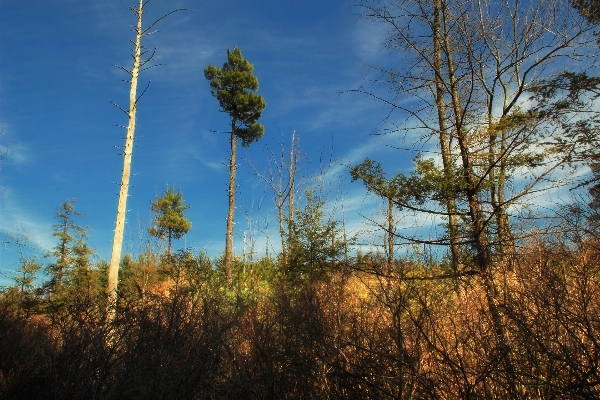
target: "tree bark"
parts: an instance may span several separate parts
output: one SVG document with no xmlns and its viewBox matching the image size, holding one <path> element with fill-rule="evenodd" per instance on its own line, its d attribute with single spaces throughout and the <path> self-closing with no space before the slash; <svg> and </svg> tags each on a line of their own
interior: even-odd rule
<svg viewBox="0 0 600 400">
<path fill-rule="evenodd" d="M 387 230 L 388 230 L 387 235 L 387 246 L 388 258 L 387 262 L 388 266 L 388 272 L 391 272 L 392 270 L 394 259 L 394 245 L 395 241 L 394 228 L 394 215 L 393 217 L 394 205 L 393 198 L 388 196 L 387 200 L 388 204 L 387 215 L 387 221 L 388 225 Z"/>
<path fill-rule="evenodd" d="M 226 243 L 225 260 L 225 272 L 228 283 L 232 284 L 233 280 L 232 275 L 233 247 L 233 231 L 235 208 L 235 192 L 236 166 L 236 145 L 237 139 L 235 134 L 236 122 L 237 122 L 234 118 L 231 125 L 231 137 L 230 141 L 231 145 L 231 155 L 229 168 L 230 172 L 228 195 L 229 201 L 229 205 L 227 221 Z"/>
<path fill-rule="evenodd" d="M 288 188 L 289 192 L 288 203 L 288 241 L 287 239 L 288 254 L 291 254 L 291 244 L 293 232 L 294 208 L 295 175 L 296 171 L 296 158 L 294 158 L 298 156 L 294 153 L 295 133 L 297 132 L 293 131 L 290 151 L 289 172 L 289 178 L 288 182 L 289 186 Z"/>
<path fill-rule="evenodd" d="M 463 108 L 461 104 L 453 59 L 453 49 L 449 41 L 447 21 L 443 12 L 444 20 L 444 48 L 446 55 L 449 82 L 455 121 L 457 139 L 459 146 L 466 184 L 466 194 L 471 220 L 472 238 L 476 251 L 475 261 L 483 281 L 488 307 L 494 326 L 498 349 L 505 365 L 508 376 L 508 382 L 511 398 L 516 398 L 518 391 L 516 385 L 515 370 L 511 358 L 512 349 L 507 338 L 507 334 L 503 319 L 497 304 L 498 292 L 493 277 L 494 268 L 485 219 L 478 194 L 479 188 L 479 181 L 474 171 L 467 141 L 467 133 L 463 122 Z"/>
<path fill-rule="evenodd" d="M 435 76 L 435 84 L 436 88 L 435 101 L 438 115 L 439 133 L 439 140 L 442 158 L 443 168 L 446 185 L 450 186 L 453 181 L 452 161 L 452 157 L 450 149 L 450 137 L 448 133 L 447 122 L 447 115 L 444 97 L 445 92 L 442 65 L 442 50 L 441 23 L 441 12 L 442 4 L 441 0 L 435 0 L 434 7 L 433 40 L 434 53 L 433 56 L 433 65 Z M 453 271 L 457 272 L 460 268 L 462 258 L 461 253 L 456 204 L 454 192 L 447 194 L 446 201 L 446 207 L 448 215 L 448 228 Z"/>
<path fill-rule="evenodd" d="M 479 199 L 478 193 L 479 189 L 479 181 L 473 170 L 466 129 L 463 123 L 463 109 L 460 99 L 458 85 L 453 58 L 453 49 L 449 39 L 449 30 L 446 12 L 444 4 L 442 2 L 441 14 L 444 33 L 443 34 L 443 45 L 446 58 L 449 87 L 455 122 L 455 130 L 460 153 L 466 186 L 465 191 L 471 219 L 471 239 L 476 250 L 476 264 L 481 271 L 491 268 L 491 253 L 486 228 L 486 223 Z"/>
</svg>

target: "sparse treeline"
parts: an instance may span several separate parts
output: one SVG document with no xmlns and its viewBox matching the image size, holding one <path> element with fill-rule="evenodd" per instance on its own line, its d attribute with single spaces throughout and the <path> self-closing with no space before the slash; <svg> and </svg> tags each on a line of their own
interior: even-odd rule
<svg viewBox="0 0 600 400">
<path fill-rule="evenodd" d="M 386 221 L 381 224 L 384 251 L 347 251 L 352 244 L 342 224 L 326 212 L 327 202 L 319 181 L 298 196 L 299 148 L 295 137 L 288 154 L 273 158 L 272 172 L 259 175 L 273 191 L 281 246 L 280 253 L 260 259 L 234 256 L 229 242 L 223 256 L 217 258 L 173 245 L 192 228 L 182 192 L 169 188 L 149 205 L 156 216 L 147 232 L 159 240 L 136 255 L 127 254 L 120 260 L 118 289 L 107 293 L 109 263 L 94 258 L 73 199 L 59 206 L 49 265 L 24 257 L 13 283 L 0 296 L 0 398 L 173 398 L 182 399 L 245 398 L 435 398 L 600 399 L 600 254 L 597 111 L 594 106 L 600 80 L 577 68 L 581 49 L 598 49 L 592 34 L 598 8 L 595 1 L 544 1 L 519 2 L 384 0 L 359 2 L 365 18 L 390 27 L 386 48 L 402 53 L 405 64 L 397 69 L 381 69 L 395 98 L 383 100 L 395 110 L 401 109 L 420 124 L 421 140 L 434 140 L 437 158 L 416 157 L 414 172 L 387 177 L 381 165 L 369 159 L 351 169 L 351 175 L 386 202 Z M 211 66 L 204 71 L 223 110 L 231 114 L 230 204 L 233 208 L 236 140 L 246 145 L 261 137 L 264 128 L 255 123 L 264 107 L 249 65 L 235 47 L 222 69 Z M 534 194 L 564 185 L 588 185 L 591 200 L 555 209 L 551 215 L 536 213 Z M 394 216 L 407 211 L 441 218 L 445 234 L 437 239 L 400 235 Z M 427 258 L 397 250 L 409 242 L 447 249 Z M 574 183 L 563 170 L 592 166 L 591 179 Z M 248 80 L 231 89 L 226 81 Z M 375 88 L 369 94 L 385 99 Z"/>
<path fill-rule="evenodd" d="M 389 262 L 388 258 L 368 253 L 345 261 L 336 225 L 319 219 L 321 203 L 317 201 L 299 213 L 287 267 L 269 257 L 246 263 L 237 257 L 232 265 L 233 285 L 228 284 L 223 258 L 215 260 L 202 253 L 149 249 L 134 257 L 126 255 L 121 263 L 117 313 L 110 319 L 106 305 L 106 263 L 89 264 L 74 225 L 66 242 L 60 235 L 45 284 L 35 280 L 35 274 L 42 266 L 34 260 L 24 260 L 14 285 L 3 291 L 0 303 L 0 395 L 4 398 L 100 398 L 357 398 L 598 398 L 600 391 L 600 238 L 583 217 L 581 226 L 573 225 L 575 214 L 564 222 L 564 235 L 534 236 L 522 242 L 512 264 L 499 265 L 493 270 L 506 347 L 497 345 L 497 323 L 490 312 L 486 286 L 476 277 L 464 277 L 458 292 L 445 264 L 406 258 Z M 66 253 L 62 269 L 55 268 Z"/>
</svg>

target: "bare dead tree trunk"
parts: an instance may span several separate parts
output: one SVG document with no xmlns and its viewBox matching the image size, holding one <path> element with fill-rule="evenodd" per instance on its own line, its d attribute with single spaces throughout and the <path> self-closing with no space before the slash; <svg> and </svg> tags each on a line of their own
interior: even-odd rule
<svg viewBox="0 0 600 400">
<path fill-rule="evenodd" d="M 130 83 L 129 110 L 126 111 L 119 107 L 123 111 L 128 115 L 128 122 L 125 147 L 123 151 L 124 160 L 119 195 L 116 223 L 114 234 L 111 258 L 108 271 L 108 282 L 107 286 L 108 302 L 109 309 L 111 309 L 110 316 L 114 319 L 117 296 L 118 275 L 124 232 L 127 199 L 131 172 L 132 154 L 136 124 L 137 103 L 140 99 L 137 96 L 137 86 L 140 69 L 153 60 L 153 53 L 146 59 L 142 61 L 142 56 L 147 53 L 147 50 L 142 50 L 141 38 L 161 20 L 174 13 L 184 9 L 177 9 L 166 14 L 156 20 L 146 28 L 142 30 L 142 21 L 144 13 L 144 8 L 148 1 L 139 0 L 139 7 L 130 8 L 136 13 L 137 19 L 137 24 L 135 29 L 136 37 L 134 44 L 133 59 L 133 68 L 129 70 L 123 67 L 119 67 L 131 76 Z"/>
<path fill-rule="evenodd" d="M 129 183 L 131 172 L 132 153 L 136 123 L 137 101 L 137 86 L 142 54 L 141 38 L 143 34 L 142 25 L 143 7 L 144 5 L 143 0 L 140 0 L 138 8 L 134 9 L 137 15 L 136 37 L 135 41 L 133 69 L 131 71 L 131 83 L 129 100 L 128 123 L 125 148 L 124 151 L 124 160 L 120 188 L 118 206 L 111 258 L 108 274 L 108 285 L 107 289 L 109 306 L 114 312 L 117 298 L 118 272 L 122 248 Z"/>
</svg>

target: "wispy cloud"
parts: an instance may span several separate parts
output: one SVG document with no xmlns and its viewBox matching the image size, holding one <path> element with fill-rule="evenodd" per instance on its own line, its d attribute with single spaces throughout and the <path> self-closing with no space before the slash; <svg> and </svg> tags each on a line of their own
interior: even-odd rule
<svg viewBox="0 0 600 400">
<path fill-rule="evenodd" d="M 188 176 L 193 176 L 191 172 L 196 169 L 198 163 L 216 173 L 224 174 L 227 171 L 223 164 L 226 154 L 219 149 L 228 141 L 224 140 L 220 143 L 215 139 L 216 133 L 205 132 L 192 139 L 190 134 L 182 134 L 169 148 L 164 151 L 164 156 L 163 167 L 171 171 L 188 171 Z"/>
<path fill-rule="evenodd" d="M 19 140 L 16 136 L 15 130 L 12 124 L 6 124 L 0 123 L 3 130 L 0 136 L 0 156 L 4 157 L 1 161 L 2 164 L 16 166 L 21 166 L 26 165 L 31 162 L 33 155 L 28 145 Z"/>
<path fill-rule="evenodd" d="M 18 199 L 18 194 L 9 188 L 3 187 L 6 195 L 0 199 L 0 206 L 2 210 L 2 224 L 0 231 L 6 243 L 3 250 L 10 255 L 5 257 L 0 257 L 0 264 L 3 268 L 13 264 L 19 255 L 19 244 L 21 243 L 26 254 L 29 254 L 41 256 L 52 248 L 52 239 L 50 230 L 53 222 L 42 218 L 35 217 L 20 205 Z"/>
<path fill-rule="evenodd" d="M 385 54 L 385 51 L 382 50 L 382 46 L 385 39 L 389 33 L 389 29 L 385 24 L 377 23 L 363 19 L 358 19 L 355 24 L 353 35 L 353 43 L 354 43 L 357 55 L 363 60 L 367 60 L 371 61 Z"/>
</svg>

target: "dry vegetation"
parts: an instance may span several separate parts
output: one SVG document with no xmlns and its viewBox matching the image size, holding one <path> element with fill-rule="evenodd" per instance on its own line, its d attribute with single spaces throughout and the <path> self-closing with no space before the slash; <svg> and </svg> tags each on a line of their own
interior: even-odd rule
<svg viewBox="0 0 600 400">
<path fill-rule="evenodd" d="M 102 398 L 178 398 L 446 398 L 598 398 L 600 394 L 600 241 L 580 233 L 551 241 L 534 238 L 520 246 L 520 255 L 494 271 L 493 278 L 498 291 L 496 298 L 507 340 L 500 344 L 482 280 L 477 274 L 456 280 L 422 278 L 441 275 L 443 267 L 398 261 L 383 274 L 385 260 L 364 256 L 323 279 L 292 284 L 280 277 L 265 279 L 276 265 L 266 259 L 246 267 L 246 276 L 238 275 L 237 286 L 229 287 L 222 271 L 208 267 L 206 257 L 180 257 L 168 267 L 157 265 L 156 271 L 164 270 L 152 285 L 170 290 L 122 293 L 116 320 L 109 322 L 105 310 L 106 297 L 102 291 L 72 294 L 58 302 L 46 294 L 24 304 L 14 288 L 4 293 L 0 310 L 0 393 L 3 398 Z"/>
</svg>

